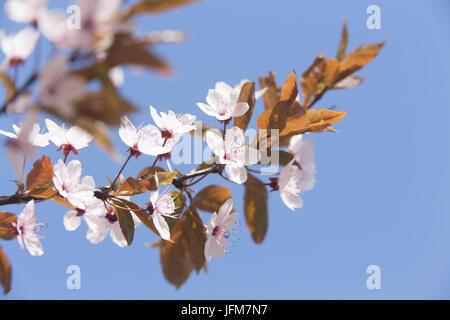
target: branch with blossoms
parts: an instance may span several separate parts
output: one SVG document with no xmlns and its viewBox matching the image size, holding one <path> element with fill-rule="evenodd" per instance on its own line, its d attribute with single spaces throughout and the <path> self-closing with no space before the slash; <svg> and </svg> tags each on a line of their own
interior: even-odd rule
<svg viewBox="0 0 450 320">
<path fill-rule="evenodd" d="M 132 245 L 136 228 L 141 224 L 153 233 L 156 240 L 151 246 L 159 248 L 163 273 L 167 280 L 178 288 L 188 279 L 192 271 L 200 272 L 212 258 L 221 258 L 226 251 L 229 233 L 234 226 L 238 216 L 228 184 L 241 184 L 244 189 L 244 214 L 248 229 L 255 243 L 263 243 L 268 227 L 268 190 L 278 193 L 283 203 L 292 211 L 303 206 L 301 194 L 315 186 L 314 139 L 303 139 L 303 134 L 310 132 L 337 132 L 332 126 L 344 118 L 346 112 L 327 109 L 313 108 L 328 91 L 359 86 L 364 79 L 353 74 L 377 56 L 385 43 L 376 43 L 347 52 L 348 29 L 344 26 L 336 58 L 327 58 L 320 53 L 298 79 L 294 69 L 280 87 L 273 72 L 258 78 L 260 90 L 256 91 L 256 82 L 243 80 L 234 87 L 220 81 L 209 91 L 204 102 L 197 103 L 198 108 L 215 121 L 216 126 L 196 123 L 196 115 L 171 111 L 161 113 L 151 105 L 149 111 L 154 123 L 136 126 L 126 116 L 140 109 L 119 94 L 117 88 L 123 80 L 122 66 L 132 65 L 162 73 L 170 72 L 169 64 L 153 53 L 153 47 L 157 44 L 182 40 L 182 33 L 173 31 L 154 32 L 145 36 L 138 36 L 133 20 L 138 15 L 159 12 L 195 1 L 191 0 L 137 1 L 125 7 L 121 0 L 77 1 L 81 14 L 80 29 L 67 29 L 65 12 L 46 9 L 46 0 L 8 0 L 4 6 L 9 19 L 31 25 L 12 35 L 0 32 L 0 43 L 6 57 L 0 69 L 0 78 L 8 92 L 0 111 L 5 114 L 18 113 L 24 116 L 22 125 L 13 125 L 13 132 L 0 129 L 0 134 L 7 137 L 6 150 L 15 169 L 17 192 L 8 196 L 0 196 L 0 205 L 26 204 L 21 213 L 0 212 L 0 238 L 6 240 L 15 239 L 34 256 L 45 254 L 40 235 L 42 224 L 37 222 L 35 209 L 41 202 L 52 201 L 68 208 L 62 220 L 66 231 L 76 231 L 84 220 L 88 228 L 86 239 L 96 245 L 109 237 L 117 246 L 122 247 Z M 93 141 L 115 155 L 108 133 L 109 126 L 118 126 L 119 136 L 128 149 L 125 161 L 111 177 L 105 175 L 108 181 L 107 186 L 98 186 L 92 176 L 83 176 L 81 158 L 84 149 Z M 185 135 L 193 135 L 204 139 L 213 156 L 187 173 L 179 172 L 172 158 L 174 149 Z M 11 266 L 4 252 L 0 248 L 0 281 L 6 294 L 11 289 Z M 142 156 L 151 158 L 151 165 L 141 169 L 137 176 L 125 178 L 124 174 L 130 162 Z M 41 37 L 46 37 L 55 49 L 42 69 L 39 50 L 44 43 Z M 34 69 L 22 84 L 17 83 L 23 65 L 34 51 Z M 36 148 L 47 148 L 51 143 L 61 154 L 61 158 L 52 160 L 46 154 L 36 160 Z M 253 141 L 247 141 L 246 134 L 252 118 L 256 118 L 257 130 Z M 46 130 L 42 131 L 36 119 L 41 112 L 54 118 L 45 120 Z M 198 189 L 212 176 L 221 182 Z M 212 212 L 209 221 L 204 221 L 198 211 Z M 260 113 L 255 102 L 261 98 L 265 109 Z M 142 194 L 148 194 L 148 200 L 140 203 L 135 199 Z M 89 89 L 94 82 L 101 84 L 97 92 Z M 32 168 L 27 170 L 26 160 L 34 160 Z"/>
</svg>

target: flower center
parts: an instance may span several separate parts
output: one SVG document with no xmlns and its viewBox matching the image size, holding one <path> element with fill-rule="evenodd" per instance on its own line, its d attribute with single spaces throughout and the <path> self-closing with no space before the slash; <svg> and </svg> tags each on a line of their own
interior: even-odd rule
<svg viewBox="0 0 450 320">
<path fill-rule="evenodd" d="M 268 179 L 272 182 L 269 183 L 269 187 L 272 188 L 271 192 L 274 191 L 278 191 L 279 189 L 278 178 L 273 177 Z"/>
<path fill-rule="evenodd" d="M 137 158 L 136 159 L 142 154 L 139 150 L 138 147 L 137 143 L 132 146 L 134 147 L 131 147 L 126 151 L 131 153 L 130 154 L 133 158 L 133 156 Z"/>
<path fill-rule="evenodd" d="M 162 138 L 167 140 L 168 139 L 172 138 L 173 136 L 173 135 L 172 131 L 168 130 L 169 129 L 165 129 L 161 131 L 161 136 Z"/>
<path fill-rule="evenodd" d="M 68 143 L 69 144 L 62 144 L 56 151 L 64 150 L 63 151 L 63 153 L 66 158 L 72 151 L 75 155 L 78 155 L 78 151 L 76 149 L 73 145 Z"/>
<path fill-rule="evenodd" d="M 220 228 L 219 226 L 215 226 L 212 233 L 212 236 L 218 236 L 220 233 Z"/>
<path fill-rule="evenodd" d="M 86 210 L 81 209 L 77 208 L 76 210 L 77 212 L 76 216 L 78 217 L 83 216 L 86 212 Z"/>
<path fill-rule="evenodd" d="M 15 67 L 23 63 L 25 61 L 22 58 L 14 57 L 12 58 L 11 58 L 9 62 L 10 66 Z"/>
<path fill-rule="evenodd" d="M 108 207 L 108 210 L 104 217 L 105 217 L 106 220 L 112 224 L 118 221 L 117 215 L 115 213 L 113 208 L 112 207 Z"/>
</svg>

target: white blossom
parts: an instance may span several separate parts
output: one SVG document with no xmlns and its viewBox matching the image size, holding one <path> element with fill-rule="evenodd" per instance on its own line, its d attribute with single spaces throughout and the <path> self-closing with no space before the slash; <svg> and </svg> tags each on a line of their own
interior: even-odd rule
<svg viewBox="0 0 450 320">
<path fill-rule="evenodd" d="M 64 117 L 71 118 L 76 114 L 76 110 L 74 108 L 74 104 L 84 96 L 85 92 L 85 82 L 81 77 L 69 74 L 68 60 L 64 57 L 58 56 L 51 59 L 44 67 L 40 75 L 40 83 L 41 87 L 39 99 L 45 105 L 52 108 L 63 115 Z"/>
<path fill-rule="evenodd" d="M 35 30 L 31 27 L 27 27 L 15 34 L 8 36 L 1 32 L 0 33 L 0 45 L 2 50 L 6 57 L 0 69 L 3 70 L 10 66 L 16 66 L 22 63 L 30 56 L 34 49 L 36 45 L 39 38 L 39 32 Z"/>
<path fill-rule="evenodd" d="M 312 189 L 315 183 L 315 179 L 316 167 L 314 161 L 314 153 L 313 149 L 314 141 L 313 139 L 302 140 L 302 134 L 291 137 L 288 150 L 292 153 L 296 161 L 300 166 L 302 174 L 300 185 L 302 191 L 306 191 Z"/>
<path fill-rule="evenodd" d="M 175 218 L 173 214 L 175 210 L 175 204 L 173 198 L 168 194 L 164 194 L 160 196 L 158 189 L 150 194 L 150 201 L 148 208 L 147 208 L 152 216 L 154 224 L 160 235 L 162 239 L 166 240 L 170 240 L 170 234 L 169 227 L 164 217 Z M 156 183 L 158 186 L 157 174 L 155 174 Z"/>
<path fill-rule="evenodd" d="M 219 209 L 218 213 L 214 213 L 211 218 L 207 226 L 207 232 L 210 236 L 207 240 L 205 244 L 204 254 L 207 260 L 210 261 L 211 257 L 218 258 L 222 257 L 226 250 L 226 243 L 227 233 L 234 225 L 236 221 L 238 216 L 237 212 L 233 210 L 233 199 L 228 199 Z"/>
<path fill-rule="evenodd" d="M 5 3 L 4 7 L 7 17 L 13 21 L 20 23 L 29 23 L 34 25 L 37 23 L 39 15 L 46 6 L 48 0 L 9 0 Z"/>
<path fill-rule="evenodd" d="M 30 254 L 34 256 L 41 256 L 44 252 L 42 246 L 40 242 L 39 235 L 35 232 L 39 231 L 44 224 L 36 223 L 36 217 L 34 211 L 35 211 L 34 204 L 34 200 L 30 200 L 27 204 L 23 211 L 18 215 L 16 224 L 15 225 L 18 234 L 17 237 L 19 243 L 22 249 L 26 247 Z"/>
<path fill-rule="evenodd" d="M 304 205 L 302 199 L 299 194 L 301 190 L 301 183 L 302 173 L 300 169 L 294 164 L 295 159 L 292 159 L 283 169 L 281 172 L 277 182 L 277 186 L 278 187 L 274 188 L 279 190 L 281 198 L 285 205 L 292 210 L 295 210 L 295 208 L 300 208 Z"/>
<path fill-rule="evenodd" d="M 124 116 L 121 120 L 121 126 L 119 129 L 119 135 L 122 141 L 128 146 L 131 153 L 137 157 L 142 153 L 149 155 L 155 156 L 160 154 L 164 154 L 170 152 L 171 147 L 167 146 L 163 146 L 162 139 L 160 131 L 156 127 L 151 125 L 147 125 L 143 127 L 136 128 L 131 122 L 128 117 Z"/>
<path fill-rule="evenodd" d="M 214 153 L 217 156 L 219 163 L 225 165 L 225 170 L 231 180 L 240 184 L 246 182 L 247 178 L 247 171 L 245 166 L 255 164 L 259 161 L 260 156 L 258 150 L 245 144 L 245 137 L 241 128 L 234 127 L 226 131 L 224 139 L 212 131 L 207 131 L 206 136 L 206 140 L 209 147 Z"/>
<path fill-rule="evenodd" d="M 54 167 L 54 173 L 53 182 L 55 187 L 61 196 L 67 199 L 74 207 L 81 209 L 86 209 L 86 203 L 92 199 L 94 190 L 88 178 L 80 181 L 82 169 L 81 168 L 81 162 L 77 160 L 73 160 L 66 166 L 64 162 L 60 159 Z"/>
<path fill-rule="evenodd" d="M 73 126 L 67 129 L 64 124 L 61 127 L 51 120 L 46 118 L 45 122 L 50 135 L 49 138 L 58 148 L 58 150 L 63 149 L 64 155 L 65 155 L 71 152 L 78 154 L 78 150 L 88 147 L 89 143 L 93 138 L 91 135 L 82 129 L 76 126 Z"/>
<path fill-rule="evenodd" d="M 201 103 L 197 103 L 198 107 L 204 112 L 208 115 L 216 117 L 220 121 L 228 121 L 233 117 L 237 117 L 242 115 L 248 111 L 249 107 L 248 103 L 244 102 L 238 102 L 239 94 L 240 96 L 241 86 L 237 86 L 233 88 L 224 82 L 217 82 L 215 88 L 216 89 L 210 89 L 206 98 L 207 104 Z"/>
<path fill-rule="evenodd" d="M 174 135 L 187 133 L 191 131 L 196 129 L 194 122 L 196 118 L 195 116 L 190 114 L 186 114 L 176 113 L 170 110 L 166 113 L 161 111 L 159 115 L 157 111 L 153 106 L 150 106 L 150 112 L 153 119 L 156 125 L 161 129 L 161 133 L 162 137 L 168 139 L 174 137 Z"/>
</svg>

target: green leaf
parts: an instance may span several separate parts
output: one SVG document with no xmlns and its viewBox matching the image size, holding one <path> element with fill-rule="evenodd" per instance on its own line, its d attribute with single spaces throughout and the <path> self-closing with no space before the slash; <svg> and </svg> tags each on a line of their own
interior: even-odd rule
<svg viewBox="0 0 450 320">
<path fill-rule="evenodd" d="M 126 239 L 128 245 L 131 245 L 133 241 L 134 235 L 135 226 L 134 225 L 134 221 L 129 211 L 123 209 L 121 208 L 126 207 L 126 204 L 121 201 L 116 200 L 112 200 L 113 204 L 118 205 L 114 207 L 119 223 L 120 227 L 125 239 Z"/>
</svg>

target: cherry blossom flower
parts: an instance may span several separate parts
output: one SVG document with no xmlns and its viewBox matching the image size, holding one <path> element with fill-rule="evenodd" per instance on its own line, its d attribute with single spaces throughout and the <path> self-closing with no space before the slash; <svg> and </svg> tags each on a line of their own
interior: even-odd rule
<svg viewBox="0 0 450 320">
<path fill-rule="evenodd" d="M 301 134 L 291 137 L 288 149 L 293 155 L 295 160 L 300 166 L 302 174 L 300 185 L 301 189 L 305 191 L 312 189 L 315 183 L 315 179 L 316 167 L 314 161 L 314 153 L 313 149 L 314 141 L 313 139 L 303 140 Z"/>
<path fill-rule="evenodd" d="M 171 148 L 168 146 L 164 146 L 161 142 L 162 138 L 160 132 L 155 126 L 149 125 L 142 127 L 136 128 L 131 122 L 128 117 L 124 116 L 121 120 L 121 126 L 119 129 L 119 135 L 123 142 L 129 147 L 128 151 L 134 156 L 138 157 L 142 153 L 154 156 L 170 152 Z"/>
<path fill-rule="evenodd" d="M 96 198 L 92 195 L 92 196 L 88 198 L 82 200 L 85 206 L 85 209 L 76 208 L 76 209 L 68 211 L 65 215 L 63 220 L 66 230 L 71 231 L 75 231 L 80 225 L 83 216 L 85 218 L 91 215 L 100 216 L 105 214 L 105 208 L 102 201 Z M 86 176 L 82 179 L 81 184 L 86 186 L 86 189 L 95 189 L 95 183 L 94 179 L 90 176 Z"/>
<path fill-rule="evenodd" d="M 238 102 L 239 97 L 242 87 L 248 80 L 244 79 L 237 85 L 233 88 L 225 82 L 220 82 L 216 83 L 215 89 L 210 89 L 206 98 L 207 104 L 201 103 L 197 103 L 200 109 L 208 115 L 216 117 L 219 121 L 229 121 L 233 117 L 237 117 L 242 115 L 250 108 L 246 102 Z M 265 88 L 255 93 L 255 99 L 259 99 L 267 89 Z"/>
<path fill-rule="evenodd" d="M 6 14 L 8 18 L 16 22 L 21 23 L 29 23 L 36 26 L 38 19 L 39 15 L 46 5 L 49 0 L 8 0 L 4 6 Z"/>
<path fill-rule="evenodd" d="M 55 187 L 61 196 L 67 199 L 74 207 L 81 209 L 86 210 L 86 204 L 92 199 L 94 190 L 90 179 L 84 179 L 80 183 L 81 171 L 81 162 L 77 160 L 73 160 L 66 166 L 64 162 L 60 159 L 54 167 L 54 173 L 53 182 Z"/>
<path fill-rule="evenodd" d="M 40 127 L 38 123 L 34 123 L 31 129 L 26 138 L 28 142 L 37 147 L 44 147 L 48 145 L 49 143 L 49 139 L 50 135 L 49 133 L 45 133 L 41 134 L 40 131 Z M 0 129 L 0 134 L 8 137 L 12 139 L 18 139 L 19 134 L 22 130 L 22 128 L 14 124 L 13 124 L 12 128 L 13 126 L 14 133 L 1 130 Z"/>
<path fill-rule="evenodd" d="M 120 247 L 124 247 L 127 246 L 127 242 L 123 234 L 119 224 L 117 215 L 115 212 L 114 208 L 109 206 L 103 218 L 93 215 L 86 216 L 86 222 L 89 228 L 87 235 L 87 239 L 93 244 L 97 244 L 104 240 L 109 232 L 112 241 Z M 139 226 L 141 222 L 132 212 L 131 214 L 134 221 L 135 228 Z"/>
<path fill-rule="evenodd" d="M 67 17 L 63 11 L 59 10 L 45 10 L 40 14 L 38 23 L 41 31 L 47 38 L 58 46 L 71 49 L 79 49 L 89 47 L 95 47 L 96 51 L 104 49 L 111 44 L 115 31 L 120 30 L 121 25 L 116 21 L 119 15 L 122 0 L 79 0 L 76 4 L 80 9 L 80 24 L 79 28 L 67 28 Z"/>
<path fill-rule="evenodd" d="M 20 180 L 23 175 L 23 164 L 26 158 L 31 158 L 35 155 L 36 147 L 43 147 L 48 145 L 49 135 L 39 133 L 40 129 L 39 125 L 38 125 L 35 120 L 36 113 L 31 113 L 21 128 L 13 124 L 14 133 L 0 130 L 0 134 L 7 136 L 9 138 L 6 144 L 8 152 L 8 155 Z"/>
<path fill-rule="evenodd" d="M 302 173 L 300 169 L 294 164 L 295 159 L 292 159 L 283 169 L 280 174 L 278 178 L 271 178 L 271 183 L 270 185 L 274 191 L 278 190 L 281 198 L 285 205 L 292 210 L 295 210 L 295 208 L 300 208 L 304 205 L 302 199 L 299 194 L 301 190 L 301 183 Z"/>
<path fill-rule="evenodd" d="M 73 105 L 85 95 L 85 82 L 81 77 L 69 74 L 69 68 L 67 58 L 60 56 L 58 56 L 51 59 L 44 67 L 40 75 L 40 83 L 41 87 L 40 94 L 40 100 L 42 104 L 52 108 L 67 118 L 75 117 L 76 111 Z"/>
<path fill-rule="evenodd" d="M 50 135 L 49 139 L 58 147 L 57 151 L 62 149 L 65 157 L 71 152 L 78 155 L 78 150 L 88 147 L 89 142 L 94 138 L 91 135 L 82 129 L 76 126 L 73 126 L 67 129 L 64 124 L 60 127 L 56 123 L 49 119 L 46 119 L 45 122 Z"/>
<path fill-rule="evenodd" d="M 196 118 L 195 116 L 190 114 L 186 114 L 176 113 L 170 110 L 167 113 L 163 112 L 158 113 L 156 109 L 152 106 L 150 106 L 150 112 L 153 119 L 155 123 L 161 130 L 161 136 L 168 139 L 173 138 L 177 134 L 181 135 L 189 132 L 196 129 L 194 122 Z"/>
<path fill-rule="evenodd" d="M 237 212 L 233 210 L 233 199 L 228 199 L 219 209 L 218 213 L 214 213 L 211 218 L 207 226 L 206 231 L 210 236 L 207 240 L 205 244 L 204 254 L 207 260 L 210 261 L 211 257 L 218 258 L 222 257 L 226 250 L 227 235 L 227 231 L 231 229 L 234 225 L 236 221 L 238 216 Z"/>
<path fill-rule="evenodd" d="M 173 215 L 175 208 L 175 204 L 173 198 L 168 194 L 164 194 L 160 196 L 158 190 L 150 193 L 150 203 L 148 204 L 147 211 L 152 215 L 154 224 L 160 235 L 162 239 L 166 240 L 170 240 L 170 234 L 169 227 L 164 217 L 167 217 L 177 219 Z M 156 185 L 158 185 L 157 174 L 155 174 L 156 181 Z"/>
<path fill-rule="evenodd" d="M 40 223 L 36 223 L 35 209 L 34 204 L 34 200 L 30 200 L 27 204 L 22 213 L 19 214 L 15 226 L 17 229 L 17 238 L 20 245 L 22 249 L 26 247 L 30 254 L 34 256 L 40 256 L 44 253 L 39 237 L 36 232 L 40 230 L 44 225 Z"/>
<path fill-rule="evenodd" d="M 247 171 L 245 166 L 255 164 L 259 161 L 260 156 L 258 150 L 250 146 L 246 145 L 243 130 L 237 127 L 234 127 L 226 131 L 224 139 L 212 131 L 207 131 L 206 136 L 206 140 L 209 147 L 215 154 L 218 158 L 219 163 L 225 165 L 225 170 L 231 180 L 239 184 L 246 182 L 247 178 Z"/>
<path fill-rule="evenodd" d="M 0 68 L 1 70 L 5 70 L 9 66 L 16 66 L 22 63 L 30 56 L 34 49 L 36 45 L 39 38 L 39 32 L 35 30 L 31 27 L 28 27 L 23 29 L 16 34 L 7 36 L 1 33 L 0 34 L 0 46 L 6 57 L 5 60 Z"/>
</svg>

